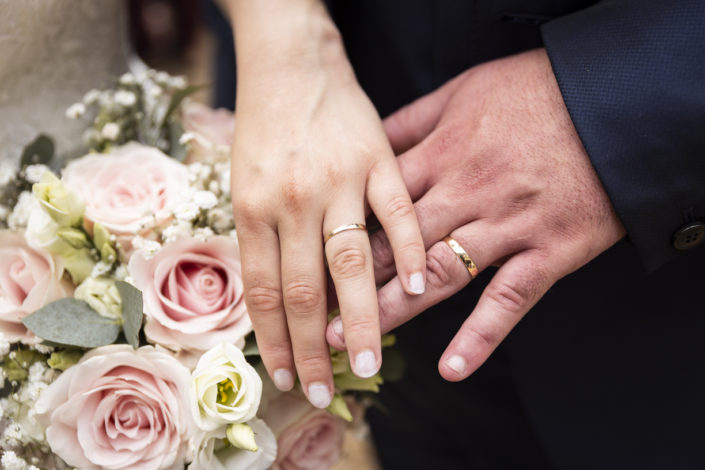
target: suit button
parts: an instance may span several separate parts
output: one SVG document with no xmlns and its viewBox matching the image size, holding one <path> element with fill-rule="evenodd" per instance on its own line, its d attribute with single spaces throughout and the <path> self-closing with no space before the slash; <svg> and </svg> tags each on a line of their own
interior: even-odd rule
<svg viewBox="0 0 705 470">
<path fill-rule="evenodd" d="M 693 248 L 699 245 L 705 241 L 705 223 L 701 222 L 695 222 L 684 226 L 675 233 L 673 237 L 673 246 L 679 250 L 685 250 Z"/>
</svg>

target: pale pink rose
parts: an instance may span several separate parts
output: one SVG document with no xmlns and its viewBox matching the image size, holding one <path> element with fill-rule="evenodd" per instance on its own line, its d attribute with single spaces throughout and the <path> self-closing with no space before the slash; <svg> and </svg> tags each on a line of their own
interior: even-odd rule
<svg viewBox="0 0 705 470">
<path fill-rule="evenodd" d="M 34 408 L 38 420 L 46 429 L 46 436 L 50 449 L 70 465 L 83 469 L 126 469 L 137 470 L 182 469 L 190 452 L 189 442 L 195 431 L 190 404 L 190 375 L 188 370 L 167 352 L 148 346 L 135 350 L 127 345 L 111 345 L 97 348 L 89 352 L 76 364 L 63 373 L 42 393 Z"/>
<path fill-rule="evenodd" d="M 190 150 L 188 158 L 188 162 L 218 160 L 228 158 L 234 132 L 235 119 L 233 113 L 225 108 L 213 109 L 197 102 L 189 102 L 183 107 L 182 116 L 182 124 L 185 131 L 192 135 L 189 142 Z"/>
<path fill-rule="evenodd" d="M 204 241 L 186 238 L 167 244 L 151 258 L 142 250 L 135 253 L 130 260 L 128 270 L 136 285 L 143 293 L 146 322 L 144 331 L 149 340 L 177 351 L 182 350 L 199 353 L 210 349 L 220 343 L 233 343 L 242 349 L 245 336 L 253 330 L 244 302 L 239 249 L 235 239 L 225 236 L 217 236 Z"/>
<path fill-rule="evenodd" d="M 186 167 L 155 148 L 132 142 L 117 148 L 106 154 L 91 154 L 71 162 L 63 171 L 62 176 L 67 186 L 81 195 L 86 203 L 85 217 L 91 222 L 98 222 L 116 236 L 125 235 L 145 234 L 154 227 L 162 225 L 171 218 L 175 206 L 180 202 L 182 193 L 188 186 L 188 171 Z"/>
<path fill-rule="evenodd" d="M 261 419 L 265 420 L 276 436 L 278 449 L 277 458 L 272 468 L 276 470 L 327 470 L 339 459 L 342 447 L 344 434 L 347 424 L 344 420 L 333 415 L 324 409 L 315 408 L 301 395 L 289 392 L 280 395 L 270 401 L 262 414 Z"/>
<path fill-rule="evenodd" d="M 22 234 L 2 229 L 0 237 L 0 330 L 10 342 L 21 341 L 25 343 L 35 343 L 38 339 L 22 324 L 22 319 L 52 301 L 72 295 L 73 289 L 69 281 L 63 278 L 64 269 L 49 254 L 30 248 Z"/>
</svg>

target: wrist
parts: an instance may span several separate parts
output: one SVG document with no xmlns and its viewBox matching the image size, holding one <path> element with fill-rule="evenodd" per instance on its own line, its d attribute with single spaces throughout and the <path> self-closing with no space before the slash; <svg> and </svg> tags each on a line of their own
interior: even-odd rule
<svg viewBox="0 0 705 470">
<path fill-rule="evenodd" d="M 238 70 L 246 75 L 260 77 L 273 74 L 288 74 L 316 70 L 335 69 L 349 67 L 340 34 L 320 0 L 228 0 L 228 10 L 233 24 Z M 239 86 L 243 85 L 241 78 L 247 78 L 239 76 Z"/>
</svg>

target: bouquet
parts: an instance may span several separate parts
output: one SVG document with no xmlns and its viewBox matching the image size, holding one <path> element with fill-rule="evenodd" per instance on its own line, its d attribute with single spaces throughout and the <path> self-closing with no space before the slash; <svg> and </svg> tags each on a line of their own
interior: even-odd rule
<svg viewBox="0 0 705 470">
<path fill-rule="evenodd" d="M 339 457 L 344 429 L 366 393 L 378 391 L 381 375 L 364 380 L 352 374 L 346 353 L 331 351 L 337 395 L 327 410 L 313 409 L 299 389 L 283 394 L 275 389 L 262 366 L 243 297 L 239 254 L 231 208 L 228 155 L 234 120 L 231 113 L 191 103 L 188 97 L 196 88 L 163 72 L 149 71 L 139 76 L 125 73 L 112 90 L 92 90 L 66 111 L 67 117 L 84 121 L 87 154 L 63 161 L 54 155 L 52 138 L 42 135 L 26 147 L 18 170 L 3 187 L 0 203 L 0 359 L 2 368 L 0 410 L 2 469 L 70 468 L 89 469 L 326 469 Z"/>
</svg>

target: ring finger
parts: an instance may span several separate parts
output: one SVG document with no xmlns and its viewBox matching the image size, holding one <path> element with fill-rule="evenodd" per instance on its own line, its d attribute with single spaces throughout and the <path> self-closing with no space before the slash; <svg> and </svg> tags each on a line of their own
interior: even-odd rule
<svg viewBox="0 0 705 470">
<path fill-rule="evenodd" d="M 331 237 L 325 244 L 325 252 L 331 276 L 334 283 L 341 314 L 340 316 L 349 346 L 350 361 L 353 372 L 360 377 L 369 377 L 377 373 L 381 364 L 380 332 L 377 299 L 371 252 L 368 235 L 365 230 L 344 230 Z M 340 197 L 341 204 L 332 204 L 324 220 L 324 234 L 329 234 L 338 228 L 351 224 L 358 224 L 364 222 L 364 207 L 352 207 L 343 201 L 355 201 L 352 197 Z"/>
<path fill-rule="evenodd" d="M 458 255 L 447 242 L 441 240 L 433 245 L 427 252 L 427 289 L 423 295 L 411 296 L 405 293 L 398 278 L 394 278 L 378 291 L 379 315 L 381 332 L 385 333 L 402 324 L 432 306 L 456 293 L 466 286 L 472 279 L 468 268 Z M 504 229 L 483 219 L 471 223 L 452 231 L 450 235 L 469 256 L 476 266 L 478 274 L 497 260 L 519 250 L 519 246 L 504 240 Z M 341 329 L 332 322 L 327 331 L 327 338 L 330 345 L 338 349 L 345 349 L 347 334 L 342 337 L 335 333 Z"/>
</svg>

